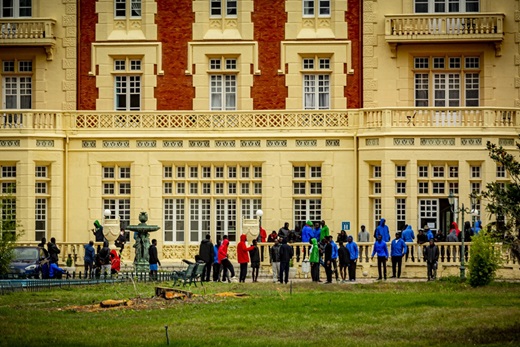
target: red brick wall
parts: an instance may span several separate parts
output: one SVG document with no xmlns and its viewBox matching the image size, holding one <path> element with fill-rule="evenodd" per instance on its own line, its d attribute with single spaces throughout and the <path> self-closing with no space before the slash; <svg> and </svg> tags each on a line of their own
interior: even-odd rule
<svg viewBox="0 0 520 347">
<path fill-rule="evenodd" d="M 188 42 L 192 40 L 192 24 L 194 21 L 194 15 L 192 7 L 192 0 L 156 0 L 158 9 L 155 22 L 158 28 L 158 40 L 162 42 L 163 64 L 164 76 L 157 76 L 157 86 L 155 90 L 155 96 L 158 110 L 192 110 L 193 106 L 192 101 L 196 92 L 192 86 L 192 77 L 184 75 L 187 67 L 187 62 Z"/>
<path fill-rule="evenodd" d="M 348 0 L 348 9 L 346 15 L 346 21 L 348 24 L 348 38 L 352 44 L 352 66 L 347 66 L 347 70 L 354 69 L 354 75 L 347 75 L 347 85 L 345 89 L 345 95 L 347 98 L 347 108 L 360 108 L 362 104 L 362 97 L 361 93 L 362 89 L 362 72 L 361 49 L 361 40 L 362 34 L 360 30 L 360 17 L 361 1 L 357 0 Z"/>
<path fill-rule="evenodd" d="M 77 110 L 95 110 L 96 100 L 98 97 L 98 91 L 96 87 L 96 81 L 94 76 L 89 76 L 88 73 L 91 68 L 91 43 L 95 41 L 95 28 L 98 18 L 95 12 L 95 0 L 80 0 L 78 4 L 79 17 L 78 24 L 77 66 L 78 70 L 77 75 Z"/>
<path fill-rule="evenodd" d="M 252 14 L 252 20 L 254 24 L 254 40 L 258 41 L 259 53 L 259 68 L 262 74 L 254 77 L 254 84 L 251 92 L 254 100 L 253 107 L 255 110 L 276 109 L 285 109 L 285 99 L 287 96 L 287 89 L 285 86 L 285 76 L 276 74 L 280 67 L 280 42 L 284 40 L 284 27 L 287 19 L 284 0 L 254 0 L 254 11 Z"/>
</svg>

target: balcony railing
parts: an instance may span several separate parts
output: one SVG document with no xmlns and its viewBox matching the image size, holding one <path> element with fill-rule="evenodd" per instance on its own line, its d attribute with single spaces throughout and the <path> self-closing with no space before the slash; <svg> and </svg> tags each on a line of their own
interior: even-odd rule
<svg viewBox="0 0 520 347">
<path fill-rule="evenodd" d="M 47 18 L 4 18 L 0 20 L 0 47 L 5 46 L 40 46 L 45 48 L 48 60 L 52 60 L 53 56 L 53 49 L 56 44 L 56 39 L 54 35 L 54 27 L 56 24 L 56 20 Z"/>
<path fill-rule="evenodd" d="M 512 128 L 520 126 L 520 108 L 479 108 L 458 107 L 442 108 L 427 107 L 425 108 L 395 108 L 357 109 L 326 111 L 276 111 L 217 113 L 188 111 L 119 112 L 83 111 L 64 112 L 29 110 L 0 110 L 0 131 L 4 132 L 18 129 L 65 131 L 64 130 L 87 131 L 99 130 L 106 131 L 125 129 L 126 131 L 161 130 L 201 131 L 210 130 L 315 130 L 321 129 L 342 130 L 361 128 L 396 128 L 435 127 L 439 128 L 452 127 L 477 128 Z"/>
<path fill-rule="evenodd" d="M 496 55 L 500 55 L 500 47 L 504 37 L 504 33 L 503 24 L 505 15 L 501 13 L 490 13 L 440 14 L 436 13 L 434 14 L 412 14 L 390 15 L 385 15 L 385 38 L 388 43 L 395 45 L 396 44 L 426 42 L 463 42 L 467 41 L 488 42 L 495 42 Z"/>
</svg>

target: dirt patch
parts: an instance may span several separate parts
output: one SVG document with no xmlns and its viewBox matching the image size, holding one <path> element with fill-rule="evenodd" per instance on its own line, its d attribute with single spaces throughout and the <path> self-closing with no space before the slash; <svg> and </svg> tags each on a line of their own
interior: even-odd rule
<svg viewBox="0 0 520 347">
<path fill-rule="evenodd" d="M 164 309 L 172 307 L 179 304 L 188 303 L 212 303 L 224 301 L 228 297 L 243 298 L 249 295 L 244 293 L 223 292 L 212 295 L 203 296 L 193 295 L 189 298 L 186 296 L 179 296 L 173 299 L 155 296 L 151 298 L 135 298 L 128 300 L 104 300 L 99 303 L 88 305 L 67 306 L 67 307 L 57 308 L 54 310 L 61 311 L 88 312 L 95 312 L 117 310 L 145 310 Z"/>
</svg>

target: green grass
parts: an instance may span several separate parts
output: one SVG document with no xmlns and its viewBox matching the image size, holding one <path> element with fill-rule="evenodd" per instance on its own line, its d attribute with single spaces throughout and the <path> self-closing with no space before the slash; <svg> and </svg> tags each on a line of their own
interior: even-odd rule
<svg viewBox="0 0 520 347">
<path fill-rule="evenodd" d="M 317 285 L 307 282 L 294 284 L 290 287 L 269 283 L 221 284 L 207 284 L 204 289 L 192 287 L 192 291 L 201 295 L 195 298 L 183 301 L 154 298 L 154 285 L 149 283 L 104 285 L 29 293 L 16 293 L 0 296 L 0 346 L 166 346 L 165 325 L 169 330 L 170 346 L 414 346 L 463 346 L 480 344 L 492 346 L 517 346 L 520 342 L 520 283 L 495 283 L 483 288 L 472 288 L 466 284 L 448 280 L 435 282 L 358 284 L 354 285 Z M 136 303 L 132 307 L 101 310 L 87 310 L 104 299 L 131 299 Z M 248 293 L 246 298 L 219 298 L 212 294 L 227 291 Z"/>
</svg>

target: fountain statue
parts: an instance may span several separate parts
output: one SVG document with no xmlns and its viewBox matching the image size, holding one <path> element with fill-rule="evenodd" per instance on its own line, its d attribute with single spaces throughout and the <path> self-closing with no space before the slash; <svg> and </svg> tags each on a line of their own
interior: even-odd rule
<svg viewBox="0 0 520 347">
<path fill-rule="evenodd" d="M 150 242 L 149 233 L 156 231 L 161 227 L 154 225 L 148 225 L 146 224 L 148 217 L 147 213 L 143 211 L 144 212 L 140 212 L 139 217 L 140 224 L 136 225 L 130 225 L 126 227 L 126 230 L 134 231 L 134 238 L 135 242 L 133 246 L 135 249 L 135 255 L 134 266 L 137 272 L 147 272 L 149 269 L 149 257 L 148 250 L 150 246 Z"/>
</svg>

